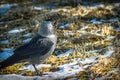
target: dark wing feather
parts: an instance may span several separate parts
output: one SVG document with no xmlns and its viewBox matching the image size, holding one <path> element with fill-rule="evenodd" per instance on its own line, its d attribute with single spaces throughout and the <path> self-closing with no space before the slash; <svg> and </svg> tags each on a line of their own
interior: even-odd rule
<svg viewBox="0 0 120 80">
<path fill-rule="evenodd" d="M 48 38 L 37 36 L 38 37 L 34 37 L 29 43 L 27 43 L 24 45 L 18 48 L 14 51 L 15 54 L 14 55 L 24 58 L 27 58 L 31 56 L 37 55 L 41 55 L 41 56 L 45 54 L 50 50 L 54 43 L 50 40 Z"/>
<path fill-rule="evenodd" d="M 27 43 L 20 47 L 15 50 L 13 55 L 8 58 L 0 63 L 0 69 L 4 68 L 15 63 L 20 62 L 18 61 L 26 59 L 32 56 L 39 55 L 43 55 L 47 53 L 51 48 L 54 43 L 47 38 L 39 36 L 35 36 L 29 43 Z"/>
</svg>

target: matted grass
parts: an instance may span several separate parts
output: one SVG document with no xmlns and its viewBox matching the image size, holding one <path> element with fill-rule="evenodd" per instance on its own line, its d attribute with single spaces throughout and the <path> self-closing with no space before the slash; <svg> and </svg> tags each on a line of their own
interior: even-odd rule
<svg viewBox="0 0 120 80">
<path fill-rule="evenodd" d="M 31 31 L 32 35 L 28 37 L 31 38 L 37 31 L 39 24 L 41 21 L 46 19 L 51 18 L 57 22 L 56 28 L 56 32 L 58 36 L 58 43 L 55 50 L 54 54 L 50 56 L 48 60 L 43 63 L 49 64 L 53 65 L 52 66 L 48 68 L 42 68 L 38 71 L 42 72 L 52 72 L 57 71 L 59 66 L 68 63 L 72 62 L 76 58 L 85 59 L 91 57 L 98 57 L 97 62 L 98 63 L 91 64 L 91 66 L 86 69 L 85 70 L 78 73 L 76 77 L 80 79 L 92 79 L 99 78 L 103 77 L 109 79 L 119 79 L 119 71 L 115 70 L 117 71 L 114 72 L 114 69 L 120 69 L 120 47 L 119 49 L 120 43 L 120 36 L 119 32 L 114 29 L 116 25 L 118 25 L 120 29 L 120 24 L 119 20 L 115 21 L 110 21 L 111 19 L 116 18 L 120 18 L 119 13 L 119 8 L 115 7 L 115 5 L 113 4 L 102 4 L 102 6 L 100 7 L 86 7 L 82 5 L 77 5 L 77 7 L 67 6 L 58 6 L 51 11 L 51 9 L 44 9 L 39 11 L 39 10 L 30 9 L 26 8 L 27 9 L 22 9 L 19 11 L 12 11 L 8 12 L 7 16 L 4 17 L 0 19 L 1 23 L 2 21 L 5 22 L 1 25 L 0 29 L 3 30 L 0 32 L 0 36 L 2 40 L 8 39 L 11 42 L 8 44 L 2 44 L 0 48 L 1 52 L 4 48 L 14 47 L 18 47 L 18 46 L 23 44 L 22 40 L 29 38 L 22 37 L 21 34 L 30 33 Z M 0 74 L 20 74 L 24 73 L 23 75 L 29 76 L 35 75 L 35 72 L 31 71 L 25 71 L 19 70 L 23 65 L 25 66 L 24 62 L 23 64 L 17 64 L 6 68 L 0 72 Z M 21 28 L 21 27 L 27 30 L 21 33 L 10 35 L 7 33 L 9 30 Z M 106 57 L 101 56 L 107 51 L 112 50 L 107 47 L 112 46 L 115 48 L 111 49 L 115 51 L 112 56 Z M 74 51 L 68 56 L 59 57 L 56 55 L 63 53 L 69 49 L 73 49 Z M 64 29 L 60 29 L 59 26 L 64 25 L 67 23 L 70 23 L 70 25 Z M 95 19 L 98 21 L 100 21 L 103 23 L 97 24 L 99 23 L 94 23 L 90 20 L 92 20 Z M 95 52 L 89 53 L 89 51 L 93 51 L 95 50 L 101 50 Z M 74 76 L 68 76 L 66 79 L 72 78 Z M 102 22 L 101 19 L 105 20 Z M 15 39 L 17 36 L 18 40 Z M 83 28 L 87 26 L 89 27 L 85 28 Z M 78 64 L 82 65 L 81 63 Z M 115 38 L 110 38 L 113 37 Z M 112 71 L 113 71 L 113 72 L 109 72 Z"/>
</svg>

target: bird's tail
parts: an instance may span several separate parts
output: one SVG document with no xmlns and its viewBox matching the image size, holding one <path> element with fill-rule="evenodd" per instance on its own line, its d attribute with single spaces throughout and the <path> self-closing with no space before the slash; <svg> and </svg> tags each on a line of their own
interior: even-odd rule
<svg viewBox="0 0 120 80">
<path fill-rule="evenodd" d="M 12 56 L 7 59 L 1 62 L 0 63 L 0 70 L 11 65 L 12 65 L 17 62 L 15 58 L 13 57 L 15 56 Z"/>
</svg>

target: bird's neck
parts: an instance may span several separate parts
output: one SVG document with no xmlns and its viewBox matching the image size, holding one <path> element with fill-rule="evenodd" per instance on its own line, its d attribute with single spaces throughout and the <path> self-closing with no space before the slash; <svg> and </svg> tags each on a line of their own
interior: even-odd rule
<svg viewBox="0 0 120 80">
<path fill-rule="evenodd" d="M 55 38 L 57 36 L 54 34 L 52 34 L 45 37 L 51 38 Z"/>
<path fill-rule="evenodd" d="M 39 35 L 43 37 L 53 38 L 57 36 L 54 34 L 44 34 L 36 33 Z"/>
</svg>

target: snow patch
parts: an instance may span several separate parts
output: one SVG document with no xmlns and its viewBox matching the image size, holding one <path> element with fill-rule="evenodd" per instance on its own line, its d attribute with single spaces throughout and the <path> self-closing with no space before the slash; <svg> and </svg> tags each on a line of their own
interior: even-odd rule
<svg viewBox="0 0 120 80">
<path fill-rule="evenodd" d="M 108 20 L 110 21 L 108 22 L 115 22 L 120 20 L 117 18 L 113 18 Z"/>
<path fill-rule="evenodd" d="M 18 5 L 16 4 L 2 4 L 1 6 L 0 4 L 0 9 L 9 9 L 13 6 Z"/>
<path fill-rule="evenodd" d="M 34 10 L 42 10 L 46 8 L 47 7 L 41 6 L 37 7 L 34 7 Z"/>
<path fill-rule="evenodd" d="M 66 28 L 70 26 L 70 23 L 66 23 L 66 24 L 58 27 L 61 29 L 62 29 Z"/>
<path fill-rule="evenodd" d="M 0 13 L 5 14 L 6 14 L 7 11 L 12 7 L 18 5 L 16 4 L 1 4 L 0 7 Z"/>
<path fill-rule="evenodd" d="M 31 71 L 35 71 L 34 67 L 32 65 L 29 65 L 25 66 L 19 69 L 22 70 L 26 70 Z M 51 67 L 51 64 L 40 64 L 35 66 L 37 67 L 35 68 L 39 69 L 43 67 Z"/>
<path fill-rule="evenodd" d="M 9 40 L 2 40 L 4 41 L 0 41 L 0 44 L 9 44 L 10 43 Z"/>
<path fill-rule="evenodd" d="M 117 36 L 106 36 L 108 37 L 104 39 L 106 40 L 110 40 L 115 38 Z"/>
<path fill-rule="evenodd" d="M 14 34 L 19 33 L 25 31 L 25 29 L 16 29 L 8 31 L 8 34 Z"/>
<path fill-rule="evenodd" d="M 97 57 L 92 57 L 88 58 L 79 62 L 83 63 L 81 64 L 88 64 L 96 61 Z"/>
<path fill-rule="evenodd" d="M 64 53 L 59 54 L 58 57 L 62 57 L 69 56 L 69 54 L 70 54 L 75 50 L 72 49 L 70 49 Z"/>
<path fill-rule="evenodd" d="M 28 34 L 24 34 L 23 37 L 28 37 L 32 35 L 32 33 L 26 33 Z"/>
<path fill-rule="evenodd" d="M 102 21 L 99 21 L 95 19 L 93 19 L 89 21 L 92 22 L 94 24 L 102 24 Z"/>
<path fill-rule="evenodd" d="M 88 25 L 83 27 L 79 30 L 84 30 L 88 28 L 89 26 Z"/>
<path fill-rule="evenodd" d="M 28 43 L 32 38 L 29 38 L 22 41 L 24 43 Z"/>
<path fill-rule="evenodd" d="M 82 2 L 84 7 L 89 7 L 87 8 L 95 9 L 100 7 L 104 7 L 104 5 L 100 3 L 92 3 L 92 4 L 88 2 Z"/>
<path fill-rule="evenodd" d="M 69 32 L 65 32 L 64 35 L 64 36 L 68 36 L 76 34 L 75 33 L 71 31 L 67 31 Z"/>
<path fill-rule="evenodd" d="M 110 56 L 116 51 L 108 51 L 106 52 L 105 52 L 103 56 L 105 57 Z"/>
<path fill-rule="evenodd" d="M 67 63 L 63 65 L 59 66 L 58 65 L 58 70 L 53 72 L 44 72 L 43 75 L 38 77 L 39 76 L 35 76 L 31 78 L 37 77 L 35 78 L 39 79 L 48 80 L 61 79 L 61 80 L 64 79 L 69 76 L 77 76 L 77 72 L 78 74 L 81 70 L 82 71 L 90 66 L 88 63 L 95 62 L 96 58 L 97 57 L 90 57 L 92 58 L 88 58 L 84 60 L 83 60 L 79 58 L 77 58 L 71 63 Z M 19 70 L 26 70 L 35 71 L 32 65 L 27 65 L 29 66 L 25 66 Z M 36 65 L 37 68 L 46 67 L 51 67 L 51 64 L 39 64 L 41 65 Z M 16 75 L 10 75 L 13 77 L 13 76 L 17 76 L 17 79 L 18 77 L 22 79 L 23 77 L 24 76 Z M 85 65 L 80 66 L 78 63 L 80 62 L 84 64 L 87 64 Z M 76 80 L 76 78 L 72 78 L 72 80 Z M 6 80 L 3 78 L 6 78 L 2 76 L 2 79 Z M 11 78 L 13 79 L 15 78 Z M 71 80 L 70 78 L 69 80 Z"/>
<path fill-rule="evenodd" d="M 89 54 L 100 52 L 102 50 L 89 50 L 91 51 L 87 51 L 87 53 L 91 53 Z"/>
<path fill-rule="evenodd" d="M 64 40 L 61 42 L 57 43 L 57 45 L 61 45 L 65 43 L 69 42 L 69 41 L 65 39 L 66 40 Z"/>
<path fill-rule="evenodd" d="M 2 52 L 0 52 L 0 60 L 2 60 L 6 59 L 11 56 L 13 55 L 13 47 L 9 48 L 4 48 Z"/>
</svg>

